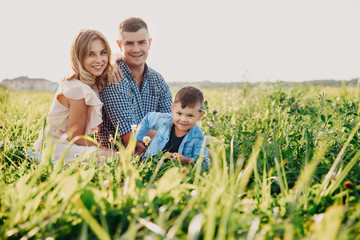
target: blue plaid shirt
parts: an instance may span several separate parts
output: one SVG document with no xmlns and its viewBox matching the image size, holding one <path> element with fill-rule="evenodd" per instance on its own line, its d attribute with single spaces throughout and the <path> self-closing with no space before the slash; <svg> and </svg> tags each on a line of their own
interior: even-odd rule
<svg viewBox="0 0 360 240">
<path fill-rule="evenodd" d="M 140 89 L 135 79 L 133 74 L 124 60 L 122 60 L 118 63 L 122 72 L 123 76 L 119 84 L 108 85 L 101 90 L 99 94 L 103 105 L 103 124 L 100 131 L 100 135 L 96 138 L 103 146 L 110 147 L 109 142 L 110 136 L 114 137 L 118 126 L 118 136 L 131 132 L 131 125 L 135 124 L 139 124 L 143 117 L 149 112 L 160 112 L 167 113 L 171 112 L 172 95 L 167 84 L 161 75 L 152 69 L 145 65 L 143 80 Z"/>
</svg>

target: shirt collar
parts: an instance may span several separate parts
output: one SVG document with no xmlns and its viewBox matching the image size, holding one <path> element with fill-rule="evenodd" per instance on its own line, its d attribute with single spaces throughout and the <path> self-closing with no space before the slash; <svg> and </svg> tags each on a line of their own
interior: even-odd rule
<svg viewBox="0 0 360 240">
<path fill-rule="evenodd" d="M 134 78 L 134 76 L 132 72 L 126 62 L 122 59 L 118 62 L 118 64 L 123 72 L 122 72 L 124 76 L 130 76 L 133 80 Z M 149 69 L 146 63 L 145 62 L 144 71 L 144 79 L 146 79 L 148 77 L 149 73 Z"/>
</svg>

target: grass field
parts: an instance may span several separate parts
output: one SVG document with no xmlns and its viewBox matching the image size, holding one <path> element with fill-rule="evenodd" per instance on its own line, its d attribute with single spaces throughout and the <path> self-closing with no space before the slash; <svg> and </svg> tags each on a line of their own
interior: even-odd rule
<svg viewBox="0 0 360 240">
<path fill-rule="evenodd" d="M 215 137 L 220 143 L 209 146 L 213 154 L 211 168 L 207 171 L 200 171 L 200 163 L 194 168 L 182 166 L 176 161 L 163 162 L 165 157 L 160 155 L 142 162 L 138 157 L 132 156 L 133 144 L 122 150 L 121 161 L 115 159 L 99 166 L 93 160 L 83 165 L 78 161 L 68 165 L 59 160 L 55 166 L 51 162 L 51 147 L 46 149 L 40 165 L 31 158 L 30 150 L 42 126 L 53 97 L 53 93 L 35 93 L 0 91 L 0 161 L 0 239 L 207 239 L 360 239 L 360 207 L 359 194 L 360 174 L 359 89 L 355 87 L 332 88 L 305 86 L 297 88 L 284 87 L 279 83 L 232 89 L 204 89 L 206 115 L 199 124 L 206 135 Z"/>
</svg>

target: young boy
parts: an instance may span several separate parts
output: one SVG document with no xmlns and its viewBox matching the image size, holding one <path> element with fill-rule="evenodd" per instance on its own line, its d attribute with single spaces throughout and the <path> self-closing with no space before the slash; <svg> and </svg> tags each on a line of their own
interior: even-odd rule
<svg viewBox="0 0 360 240">
<path fill-rule="evenodd" d="M 192 86 L 188 86 L 180 89 L 175 97 L 174 104 L 171 105 L 172 113 L 168 113 L 150 112 L 141 120 L 140 125 L 141 127 L 137 135 L 137 150 L 141 153 L 145 153 L 145 156 L 149 155 L 153 156 L 157 154 L 158 151 L 169 152 L 180 157 L 181 164 L 194 165 L 194 158 L 200 156 L 204 139 L 204 135 L 199 127 L 196 123 L 203 117 L 205 113 L 201 108 L 204 102 L 204 98 L 202 92 L 198 89 Z M 151 130 L 156 130 L 156 134 L 147 150 L 143 142 L 143 137 Z M 204 148 L 203 156 L 207 158 L 208 154 L 206 148 Z M 207 166 L 207 162 L 204 162 L 203 168 Z"/>
</svg>

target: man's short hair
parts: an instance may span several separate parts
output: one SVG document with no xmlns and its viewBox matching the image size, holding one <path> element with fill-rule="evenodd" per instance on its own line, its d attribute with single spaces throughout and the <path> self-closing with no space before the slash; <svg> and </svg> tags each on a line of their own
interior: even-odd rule
<svg viewBox="0 0 360 240">
<path fill-rule="evenodd" d="M 182 108 L 184 108 L 188 106 L 191 107 L 195 107 L 198 103 L 201 107 L 204 103 L 204 99 L 203 94 L 200 90 L 195 87 L 191 86 L 187 86 L 182 88 L 177 92 L 177 93 L 175 97 L 174 103 L 180 103 Z"/>
<path fill-rule="evenodd" d="M 147 30 L 145 31 L 148 31 L 148 29 L 147 25 L 143 19 L 134 17 L 131 17 L 124 20 L 119 24 L 119 29 L 120 39 L 121 41 L 122 33 L 125 32 L 136 32 L 141 29 L 143 28 Z"/>
</svg>

